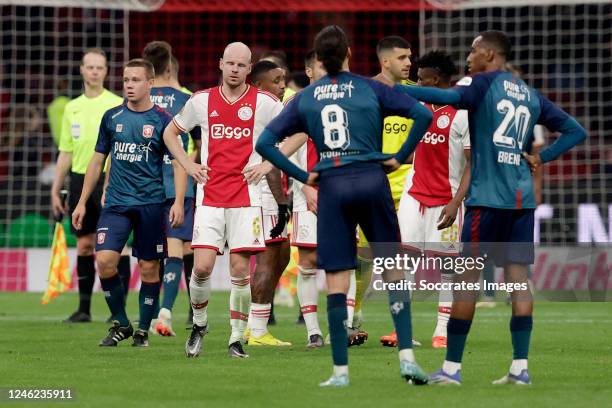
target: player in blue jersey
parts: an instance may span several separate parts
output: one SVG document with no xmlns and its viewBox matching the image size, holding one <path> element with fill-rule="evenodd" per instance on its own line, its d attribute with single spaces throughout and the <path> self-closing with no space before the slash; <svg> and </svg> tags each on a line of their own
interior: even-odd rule
<svg viewBox="0 0 612 408">
<path fill-rule="evenodd" d="M 150 63 L 139 58 L 126 63 L 124 70 L 124 91 L 126 102 L 107 111 L 102 118 L 95 154 L 88 166 L 81 195 L 72 217 L 72 223 L 77 230 L 81 228 L 86 209 L 85 204 L 94 189 L 107 156 L 111 155 L 111 167 L 108 185 L 105 192 L 105 204 L 97 225 L 96 256 L 97 267 L 106 300 L 114 320 L 107 336 L 100 342 L 100 346 L 115 346 L 121 341 L 133 335 L 135 347 L 148 347 L 148 330 L 157 306 L 160 289 L 159 274 L 160 260 L 165 257 L 165 229 L 166 219 L 174 228 L 183 222 L 183 196 L 186 185 L 186 174 L 173 160 L 177 197 L 167 219 L 163 217 L 165 197 L 162 172 L 163 158 L 167 151 L 163 139 L 163 131 L 172 118 L 167 112 L 152 103 L 149 96 L 154 80 L 154 69 Z M 126 315 L 122 284 L 116 270 L 121 251 L 132 231 L 134 231 L 133 256 L 138 257 L 142 282 L 139 295 L 140 313 L 138 328 L 135 333 Z"/>
<path fill-rule="evenodd" d="M 511 44 L 504 33 L 497 31 L 485 31 L 475 38 L 467 62 L 471 75 L 460 80 L 454 89 L 445 90 L 423 87 L 399 87 L 406 93 L 425 102 L 450 104 L 468 110 L 471 140 L 471 182 L 465 204 L 467 208 L 461 239 L 464 243 L 464 255 L 477 255 L 476 247 L 480 245 L 481 252 L 492 255 L 497 265 L 505 267 L 505 282 L 519 285 L 520 290 L 512 291 L 512 316 L 510 323 L 513 351 L 513 360 L 508 373 L 494 384 L 530 384 L 527 362 L 532 324 L 533 303 L 527 281 L 527 266 L 534 262 L 533 241 L 535 200 L 531 171 L 563 154 L 586 138 L 586 133 L 576 120 L 556 106 L 519 78 L 503 69 L 511 50 Z M 443 367 L 431 376 L 432 383 L 460 384 L 462 355 L 474 314 L 476 291 L 455 291 L 451 317 L 448 323 L 448 347 Z M 533 129 L 536 124 L 543 125 L 553 132 L 561 132 L 561 137 L 539 154 L 528 156 L 533 140 Z M 463 274 L 461 280 L 465 282 L 478 282 L 480 270 L 472 270 Z M 485 243 L 509 243 L 502 247 Z"/>
<path fill-rule="evenodd" d="M 328 294 L 328 318 L 334 368 L 333 375 L 320 386 L 348 386 L 347 312 L 346 303 L 350 271 L 356 267 L 356 226 L 361 227 L 372 246 L 375 256 L 392 256 L 399 251 L 399 228 L 388 181 L 384 173 L 396 170 L 414 150 L 430 123 L 432 116 L 431 112 L 416 101 L 378 82 L 348 72 L 349 47 L 345 33 L 338 26 L 327 26 L 316 36 L 314 46 L 317 57 L 323 64 L 328 74 L 299 93 L 267 127 L 257 144 L 257 152 L 292 177 L 311 186 L 319 181 L 319 192 L 317 220 L 318 266 L 326 271 Z M 416 384 L 425 384 L 429 379 L 415 362 L 412 343 L 409 291 L 395 289 L 389 291 L 390 309 L 399 339 L 400 372 L 403 377 Z M 299 132 L 306 132 L 315 143 L 320 159 L 313 172 L 308 173 L 290 162 L 274 145 L 282 139 Z M 414 119 L 414 125 L 407 140 L 395 155 L 382 153 L 382 127 L 384 116 L 397 115 Z M 387 282 L 399 283 L 404 279 L 403 272 L 393 269 L 382 275 Z"/>
<path fill-rule="evenodd" d="M 168 258 L 163 266 L 163 275 L 162 279 L 163 295 L 161 306 L 154 327 L 156 333 L 165 336 L 176 336 L 172 328 L 172 309 L 178 293 L 182 270 L 184 257 L 188 258 L 191 262 L 185 262 L 185 268 L 193 268 L 193 253 L 189 246 L 192 239 L 195 191 L 192 178 L 189 176 L 184 197 L 184 222 L 179 226 L 169 228 L 166 233 Z M 151 90 L 151 101 L 172 115 L 176 115 L 190 98 L 189 94 L 185 93 L 171 85 L 171 62 L 172 50 L 170 45 L 163 41 L 154 41 L 147 44 L 143 51 L 143 58 L 152 64 L 156 72 L 154 86 Z M 168 155 L 164 155 L 163 171 L 166 202 L 164 209 L 164 216 L 167 217 L 175 199 L 179 197 L 179 192 L 175 191 L 173 167 Z M 181 133 L 180 138 L 183 149 L 187 151 L 190 136 L 186 133 Z M 200 140 L 200 128 L 196 127 L 190 133 L 195 140 Z"/>
</svg>

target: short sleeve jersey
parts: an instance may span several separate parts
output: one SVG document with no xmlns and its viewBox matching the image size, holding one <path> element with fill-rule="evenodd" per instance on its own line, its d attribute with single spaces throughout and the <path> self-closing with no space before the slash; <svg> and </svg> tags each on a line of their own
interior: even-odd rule
<svg viewBox="0 0 612 408">
<path fill-rule="evenodd" d="M 465 205 L 509 209 L 536 208 L 532 178 L 528 164 L 522 157 L 522 152 L 530 152 L 533 141 L 534 126 L 540 123 L 553 132 L 560 128 L 569 116 L 519 78 L 506 71 L 495 71 L 464 78 L 457 83 L 455 90 L 461 94 L 461 101 L 455 107 L 468 110 L 471 144 L 471 182 Z"/>
<path fill-rule="evenodd" d="M 383 139 L 382 152 L 393 154 L 399 151 L 405 141 L 412 126 L 413 120 L 398 116 L 389 116 L 384 118 L 383 129 Z M 406 177 L 412 166 L 411 164 L 402 164 L 399 169 L 387 175 L 393 197 L 399 197 L 403 190 Z M 402 81 L 402 85 L 416 85 L 413 81 Z"/>
<path fill-rule="evenodd" d="M 312 139 L 308 138 L 306 142 L 289 158 L 299 167 L 308 172 L 312 172 L 318 161 L 318 155 Z M 297 180 L 293 180 L 292 188 L 293 196 L 293 211 L 307 211 L 307 205 L 305 196 L 302 191 L 303 183 Z"/>
<path fill-rule="evenodd" d="M 433 112 L 433 119 L 429 128 L 415 150 L 413 167 L 409 178 L 411 185 L 408 189 L 408 194 L 427 207 L 446 205 L 454 196 L 459 186 L 466 163 L 464 150 L 470 148 L 467 112 L 448 105 L 444 106 L 434 106 L 430 104 L 424 105 Z"/>
<path fill-rule="evenodd" d="M 169 114 L 174 115 L 178 113 L 189 99 L 190 95 L 174 88 L 170 87 L 154 87 L 151 91 L 151 101 L 168 112 Z M 167 199 L 175 198 L 174 177 L 174 173 L 172 165 L 168 155 L 165 155 L 163 169 L 165 194 Z M 193 179 L 189 176 L 185 197 L 194 197 Z M 189 135 L 186 133 L 182 133 L 179 138 L 184 150 L 187 151 L 189 144 Z M 196 139 L 199 137 L 199 128 L 195 128 L 198 129 L 193 133 L 197 134 Z"/>
<path fill-rule="evenodd" d="M 146 111 L 140 112 L 131 111 L 125 104 L 109 110 L 103 116 L 95 151 L 104 154 L 111 154 L 111 167 L 107 189 L 105 205 L 109 207 L 116 206 L 133 206 L 163 203 L 165 198 L 162 169 L 164 154 L 169 154 L 163 141 L 163 133 L 166 126 L 172 119 L 171 115 L 162 109 L 156 106 Z"/>
<path fill-rule="evenodd" d="M 94 98 L 88 98 L 84 94 L 67 103 L 65 107 L 62 122 L 59 147 L 59 150 L 63 152 L 72 153 L 72 172 L 80 174 L 85 174 L 88 165 L 95 151 L 96 142 L 102 118 L 106 111 L 123 103 L 122 98 L 105 89 L 100 95 Z"/>
<path fill-rule="evenodd" d="M 174 117 L 174 123 L 181 131 L 189 131 L 197 126 L 201 128 L 201 162 L 210 168 L 209 179 L 205 185 L 197 184 L 196 204 L 224 208 L 232 208 L 254 206 L 261 206 L 261 185 L 246 184 L 242 172 L 245 167 L 261 163 L 262 159 L 255 150 L 255 145 L 260 134 L 272 119 L 282 110 L 283 106 L 277 98 L 269 93 L 248 85 L 243 94 L 231 103 L 225 96 L 221 86 L 194 93 L 185 105 L 182 111 Z"/>
<path fill-rule="evenodd" d="M 374 80 L 343 71 L 336 76 L 326 76 L 304 89 L 291 100 L 281 114 L 269 126 L 270 131 L 282 137 L 300 132 L 306 132 L 312 139 L 316 147 L 320 160 L 313 170 L 320 171 L 357 162 L 381 161 L 390 158 L 392 154 L 382 153 L 382 138 L 383 118 L 409 111 L 417 101 L 410 97 Z"/>
</svg>

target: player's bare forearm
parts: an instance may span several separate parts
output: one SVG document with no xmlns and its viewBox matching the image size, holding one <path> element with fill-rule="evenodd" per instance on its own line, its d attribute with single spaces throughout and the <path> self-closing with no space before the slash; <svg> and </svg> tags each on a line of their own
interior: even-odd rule
<svg viewBox="0 0 612 408">
<path fill-rule="evenodd" d="M 463 201 L 468 191 L 471 179 L 471 157 L 470 150 L 465 149 L 464 152 L 466 159 L 465 165 L 461 180 L 456 193 L 452 200 L 456 201 L 459 205 Z"/>
<path fill-rule="evenodd" d="M 53 192 L 51 193 L 59 195 L 61 189 L 64 183 L 65 178 L 69 171 L 71 167 L 72 161 L 72 153 L 60 151 L 57 159 L 54 179 L 51 191 Z"/>
<path fill-rule="evenodd" d="M 541 204 L 542 200 L 542 186 L 543 170 L 541 166 L 538 166 L 534 171 L 533 175 L 534 191 L 535 200 L 537 205 Z M 533 145 L 531 152 L 532 155 L 539 155 L 541 148 L 541 146 Z"/>
<path fill-rule="evenodd" d="M 87 168 L 86 173 L 84 179 L 82 191 L 79 200 L 79 204 L 85 204 L 91 195 L 98 181 L 101 174 L 106 156 L 104 153 L 95 152 Z"/>
<path fill-rule="evenodd" d="M 279 204 L 287 204 L 287 198 L 284 192 L 282 181 L 282 176 L 280 171 L 278 168 L 274 168 L 265 176 L 269 187 L 275 200 Z"/>
<path fill-rule="evenodd" d="M 266 128 L 260 137 L 256 145 L 256 151 L 265 159 L 269 161 L 277 167 L 285 172 L 289 176 L 302 182 L 306 183 L 309 177 L 308 173 L 298 167 L 280 152 L 276 145 L 279 141 L 279 137 L 267 128 Z"/>
<path fill-rule="evenodd" d="M 171 161 L 173 168 L 173 172 L 175 188 L 175 202 L 183 203 L 187 187 L 187 174 L 183 168 L 179 164 L 175 159 Z"/>
<path fill-rule="evenodd" d="M 308 135 L 304 133 L 297 133 L 285 139 L 282 143 L 279 149 L 286 157 L 289 157 L 295 153 L 308 139 Z"/>
</svg>

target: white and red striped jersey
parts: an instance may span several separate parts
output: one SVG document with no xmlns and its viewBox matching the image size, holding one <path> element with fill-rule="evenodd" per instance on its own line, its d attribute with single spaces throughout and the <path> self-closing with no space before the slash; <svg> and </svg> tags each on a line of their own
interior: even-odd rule
<svg viewBox="0 0 612 408">
<path fill-rule="evenodd" d="M 459 186 L 466 162 L 464 150 L 470 148 L 470 138 L 467 111 L 457 109 L 451 106 L 434 106 L 430 104 L 423 104 L 433 112 L 433 119 L 429 128 L 415 150 L 413 165 L 407 178 L 408 185 L 407 190 L 409 194 L 426 207 L 445 205 L 453 198 Z"/>
<path fill-rule="evenodd" d="M 247 84 L 246 91 L 232 103 L 224 95 L 220 86 L 197 92 L 190 99 L 179 114 L 174 117 L 174 123 L 181 131 L 188 131 L 196 126 L 200 126 L 202 139 L 201 162 L 210 168 L 209 179 L 205 185 L 197 184 L 196 205 L 230 208 L 254 206 L 261 206 L 261 185 L 247 185 L 242 172 L 245 167 L 259 164 L 262 160 L 255 150 L 255 145 L 260 134 L 271 120 L 281 111 L 283 106 L 274 95 Z"/>
<path fill-rule="evenodd" d="M 318 161 L 318 155 L 313 141 L 309 137 L 306 142 L 291 156 L 290 160 L 302 169 L 310 173 Z M 293 179 L 292 189 L 293 193 L 293 211 L 297 212 L 300 211 L 307 211 L 307 203 L 302 189 L 303 183 Z"/>
</svg>

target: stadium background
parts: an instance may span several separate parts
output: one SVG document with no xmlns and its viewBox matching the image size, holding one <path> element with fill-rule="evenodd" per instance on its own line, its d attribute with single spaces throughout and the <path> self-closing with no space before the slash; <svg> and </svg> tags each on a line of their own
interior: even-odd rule
<svg viewBox="0 0 612 408">
<path fill-rule="evenodd" d="M 508 32 L 515 46 L 512 62 L 523 70 L 525 80 L 577 118 L 590 132 L 587 141 L 560 160 L 544 168 L 543 204 L 538 210 L 541 220 L 540 241 L 551 244 L 582 242 L 610 242 L 612 234 L 612 103 L 612 5 L 602 1 L 468 1 L 386 1 L 364 0 L 326 2 L 318 0 L 303 2 L 291 0 L 280 3 L 265 0 L 232 2 L 183 0 L 149 1 L 127 0 L 90 1 L 56 0 L 45 2 L 30 0 L 14 1 L 0 0 L 2 25 L 0 85 L 0 290 L 25 290 L 29 248 L 49 248 L 52 232 L 49 192 L 57 150 L 52 137 L 46 110 L 50 103 L 60 95 L 75 97 L 81 92 L 78 64 L 83 49 L 94 46 L 102 47 L 109 55 L 110 66 L 107 88 L 121 94 L 121 65 L 130 58 L 139 56 L 147 41 L 162 39 L 170 42 L 180 63 L 180 81 L 193 90 L 215 85 L 218 80 L 218 59 L 227 42 L 239 40 L 251 45 L 256 55 L 267 50 L 284 50 L 292 71 L 302 70 L 302 57 L 310 49 L 315 33 L 326 24 L 335 23 L 345 28 L 352 44 L 351 70 L 362 75 L 374 75 L 379 69 L 374 51 L 377 41 L 385 35 L 402 35 L 412 43 L 415 56 L 437 47 L 451 51 L 463 68 L 473 34 L 484 29 L 500 29 Z M 154 8 L 162 3 L 156 11 L 142 11 L 147 7 Z M 102 8 L 73 7 L 85 4 Z M 44 3 L 58 7 L 39 7 Z M 554 138 L 547 134 L 548 144 Z"/>
</svg>

